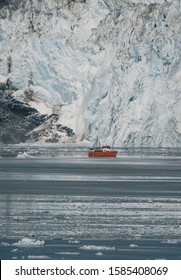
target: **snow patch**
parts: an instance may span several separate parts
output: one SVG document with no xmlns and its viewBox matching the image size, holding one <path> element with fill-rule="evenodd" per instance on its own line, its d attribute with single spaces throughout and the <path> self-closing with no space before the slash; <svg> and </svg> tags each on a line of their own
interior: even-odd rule
<svg viewBox="0 0 181 280">
<path fill-rule="evenodd" d="M 0 84 L 6 84 L 8 77 L 3 75 L 0 75 Z"/>
</svg>

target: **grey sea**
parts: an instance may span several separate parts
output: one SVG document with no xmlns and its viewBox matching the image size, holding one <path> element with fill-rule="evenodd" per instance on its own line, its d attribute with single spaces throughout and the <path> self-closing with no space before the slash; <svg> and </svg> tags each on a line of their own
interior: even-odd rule
<svg viewBox="0 0 181 280">
<path fill-rule="evenodd" d="M 177 149 L 118 149 L 118 156 L 114 158 L 87 158 L 87 147 L 60 147 L 55 145 L 45 146 L 1 145 L 0 150 L 0 259 L 91 259 L 111 260 L 148 259 L 168 259 L 181 260 L 181 150 Z"/>
</svg>

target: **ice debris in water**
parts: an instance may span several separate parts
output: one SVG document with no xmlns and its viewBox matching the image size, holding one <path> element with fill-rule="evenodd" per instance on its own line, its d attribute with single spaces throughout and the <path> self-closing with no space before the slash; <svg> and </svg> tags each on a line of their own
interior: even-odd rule
<svg viewBox="0 0 181 280">
<path fill-rule="evenodd" d="M 181 243 L 181 240 L 177 239 L 167 239 L 169 240 L 165 240 L 160 243 L 173 244 L 177 244 Z"/>
<path fill-rule="evenodd" d="M 10 246 L 10 244 L 6 242 L 1 242 L 1 246 Z"/>
<path fill-rule="evenodd" d="M 49 259 L 49 257 L 45 255 L 36 255 L 38 256 L 34 255 L 29 255 L 28 254 L 27 259 L 44 259 L 42 260 L 47 259 Z"/>
<path fill-rule="evenodd" d="M 98 256 L 102 256 L 104 254 L 100 252 L 98 252 L 94 255 Z"/>
<path fill-rule="evenodd" d="M 13 253 L 15 253 L 19 250 L 16 248 L 10 251 Z"/>
<path fill-rule="evenodd" d="M 114 247 L 101 246 L 89 245 L 85 245 L 81 247 L 78 249 L 91 250 L 96 250 L 101 251 L 99 250 L 109 251 L 116 250 L 116 248 Z"/>
<path fill-rule="evenodd" d="M 139 246 L 135 244 L 130 244 L 129 248 L 130 247 L 131 248 L 135 248 Z"/>
<path fill-rule="evenodd" d="M 32 156 L 31 156 L 26 152 L 21 153 L 21 151 L 17 156 L 17 158 L 21 158 L 19 159 L 26 158 L 32 158 Z"/>
<path fill-rule="evenodd" d="M 44 246 L 44 243 L 46 243 L 42 240 L 37 240 L 33 238 L 23 237 L 25 238 L 23 238 L 19 241 L 15 243 L 11 244 L 14 246 L 23 247 L 39 247 Z"/>
<path fill-rule="evenodd" d="M 80 242 L 80 241 L 72 239 L 71 240 L 70 238 L 69 243 L 75 244 L 79 244 Z"/>
<path fill-rule="evenodd" d="M 77 252 L 56 252 L 56 254 L 61 255 L 78 255 L 81 253 Z"/>
</svg>

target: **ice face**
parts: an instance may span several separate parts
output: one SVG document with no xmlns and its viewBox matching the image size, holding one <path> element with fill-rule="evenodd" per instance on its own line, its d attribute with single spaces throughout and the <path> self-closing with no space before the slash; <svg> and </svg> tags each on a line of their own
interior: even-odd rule
<svg viewBox="0 0 181 280">
<path fill-rule="evenodd" d="M 31 99 L 27 102 L 33 106 L 49 114 L 54 113 L 58 114 L 62 123 L 72 128 L 76 135 L 78 141 L 87 139 L 92 143 L 105 143 L 116 146 L 181 147 L 181 117 L 180 64 L 181 58 L 180 39 L 180 1 L 148 0 L 141 0 L 109 1 L 101 0 L 71 1 L 65 0 L 33 1 L 27 0 L 15 5 L 0 7 L 0 83 L 9 77 L 15 90 L 14 94 L 22 100 L 26 97 L 25 92 L 31 88 Z"/>
</svg>

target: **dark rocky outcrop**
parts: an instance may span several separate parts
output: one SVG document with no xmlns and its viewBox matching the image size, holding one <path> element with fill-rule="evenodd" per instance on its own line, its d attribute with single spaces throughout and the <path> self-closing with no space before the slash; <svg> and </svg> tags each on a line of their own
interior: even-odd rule
<svg viewBox="0 0 181 280">
<path fill-rule="evenodd" d="M 28 137 L 27 133 L 31 131 L 40 125 L 47 119 L 47 115 L 42 115 L 35 109 L 31 107 L 27 104 L 19 101 L 12 97 L 9 91 L 0 91 L 0 143 L 7 144 L 13 144 L 27 141 Z"/>
<path fill-rule="evenodd" d="M 66 139 L 67 141 L 74 142 L 75 134 L 71 128 L 58 123 L 59 119 L 59 116 L 56 114 L 51 114 L 53 115 L 49 115 L 43 124 L 38 127 L 38 128 L 33 130 L 32 132 L 28 133 L 29 138 L 29 142 L 32 142 L 30 143 L 41 141 L 42 139 L 47 143 L 58 143 L 63 141 L 64 142 L 66 137 Z"/>
<path fill-rule="evenodd" d="M 23 1 L 19 0 L 0 0 L 0 9 L 7 6 L 11 6 L 10 5 L 15 8 L 18 8 L 19 6 Z"/>
<path fill-rule="evenodd" d="M 75 135 L 72 129 L 59 123 L 59 117 L 57 114 L 47 115 L 43 115 L 38 112 L 35 108 L 32 108 L 29 104 L 20 101 L 13 97 L 11 90 L 6 88 L 4 91 L 1 87 L 0 92 L 0 144 L 15 144 L 27 142 L 37 142 L 42 140 L 49 143 L 54 143 L 61 142 L 65 138 L 74 141 L 74 137 Z"/>
</svg>

